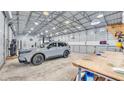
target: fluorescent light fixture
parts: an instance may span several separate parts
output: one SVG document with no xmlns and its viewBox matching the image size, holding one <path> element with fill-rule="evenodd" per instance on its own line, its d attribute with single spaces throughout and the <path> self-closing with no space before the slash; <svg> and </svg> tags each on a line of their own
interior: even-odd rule
<svg viewBox="0 0 124 93">
<path fill-rule="evenodd" d="M 60 34 L 58 33 L 57 31 L 56 35 Z"/>
<path fill-rule="evenodd" d="M 70 37 L 71 38 L 73 38 L 72 34 Z"/>
<path fill-rule="evenodd" d="M 71 22 L 69 21 L 65 21 L 65 24 L 69 24 Z"/>
<path fill-rule="evenodd" d="M 32 30 L 34 30 L 34 28 L 29 29 Z"/>
<path fill-rule="evenodd" d="M 28 33 L 31 33 L 31 31 L 28 31 Z"/>
<path fill-rule="evenodd" d="M 11 17 L 12 19 L 12 12 L 10 11 L 8 11 L 10 19 Z"/>
<path fill-rule="evenodd" d="M 47 29 L 45 32 L 46 33 L 48 33 Z"/>
<path fill-rule="evenodd" d="M 68 30 L 64 30 L 65 34 L 67 31 Z"/>
<path fill-rule="evenodd" d="M 80 29 L 82 27 L 78 26 L 77 28 Z"/>
<path fill-rule="evenodd" d="M 50 15 L 49 14 L 49 12 L 45 11 L 42 13 L 46 16 Z"/>
<path fill-rule="evenodd" d="M 96 17 L 98 18 L 102 18 L 103 16 L 103 14 L 100 14 Z"/>
<path fill-rule="evenodd" d="M 43 35 L 42 31 L 40 34 Z"/>
<path fill-rule="evenodd" d="M 101 21 L 97 19 L 94 19 L 91 23 L 91 25 L 97 25 L 101 23 Z"/>
<path fill-rule="evenodd" d="M 38 22 L 34 22 L 35 26 L 36 25 L 40 24 Z"/>
<path fill-rule="evenodd" d="M 55 30 L 57 28 L 53 27 L 52 29 Z"/>
</svg>

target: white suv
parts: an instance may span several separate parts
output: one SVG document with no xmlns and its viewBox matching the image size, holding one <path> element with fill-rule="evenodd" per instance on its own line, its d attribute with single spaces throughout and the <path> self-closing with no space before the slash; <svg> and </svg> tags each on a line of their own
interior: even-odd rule
<svg viewBox="0 0 124 93">
<path fill-rule="evenodd" d="M 34 65 L 38 65 L 40 64 L 45 60 L 49 58 L 57 57 L 59 56 L 63 56 L 64 58 L 68 57 L 68 56 L 70 53 L 70 47 L 67 43 L 61 42 L 52 42 L 48 43 L 45 43 L 40 46 L 40 48 L 27 49 L 23 49 L 19 50 L 19 56 L 18 58 L 20 63 L 32 63 Z"/>
</svg>

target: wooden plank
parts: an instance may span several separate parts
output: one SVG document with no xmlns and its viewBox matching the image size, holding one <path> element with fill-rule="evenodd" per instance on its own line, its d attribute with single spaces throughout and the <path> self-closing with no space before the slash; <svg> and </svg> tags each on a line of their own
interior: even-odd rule
<svg viewBox="0 0 124 93">
<path fill-rule="evenodd" d="M 106 52 L 102 55 L 104 56 L 97 56 L 93 55 L 85 56 L 83 59 L 72 62 L 73 65 L 79 67 L 77 66 L 82 67 L 91 71 L 98 73 L 102 75 L 104 75 L 110 78 L 117 80 L 124 80 L 124 74 L 116 73 L 118 72 L 113 71 L 113 67 L 123 67 L 124 69 L 124 55 L 122 53 L 112 52 Z"/>
</svg>

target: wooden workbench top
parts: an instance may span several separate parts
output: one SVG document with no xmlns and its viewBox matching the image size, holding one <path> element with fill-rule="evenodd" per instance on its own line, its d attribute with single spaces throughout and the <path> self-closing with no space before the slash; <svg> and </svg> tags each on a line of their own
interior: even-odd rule
<svg viewBox="0 0 124 93">
<path fill-rule="evenodd" d="M 101 55 L 103 56 L 90 55 L 86 56 L 83 58 L 79 60 L 73 62 L 71 63 L 75 66 L 82 67 L 91 71 L 98 73 L 102 75 L 104 75 L 113 79 L 118 80 L 124 80 L 124 74 L 116 72 L 112 69 L 115 67 L 124 68 L 124 55 L 122 53 L 118 52 L 107 52 L 106 50 L 106 52 Z"/>
</svg>

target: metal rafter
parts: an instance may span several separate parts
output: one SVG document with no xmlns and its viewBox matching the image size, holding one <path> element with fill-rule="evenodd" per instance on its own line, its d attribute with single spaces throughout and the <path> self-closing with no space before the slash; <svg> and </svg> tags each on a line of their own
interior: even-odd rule
<svg viewBox="0 0 124 93">
<path fill-rule="evenodd" d="M 97 27 L 97 29 L 101 28 L 106 26 L 107 25 L 104 25 Z M 110 21 L 121 19 L 123 17 L 120 17 L 120 18 L 109 20 Z M 70 33 L 67 33 L 63 35 L 70 34 L 72 34 Z M 79 32 L 81 32 L 83 31 L 81 29 Z M 72 32 L 72 33 L 76 33 L 77 32 Z M 88 30 L 92 30 L 90 29 L 86 29 Z M 83 30 L 84 31 L 87 31 L 85 30 Z M 59 34 L 58 36 L 60 36 Z"/>
<path fill-rule="evenodd" d="M 87 17 L 90 23 L 93 21 L 91 20 L 89 15 L 84 11 L 83 13 L 86 14 Z M 98 28 L 95 26 L 94 26 L 93 25 L 94 29 Z M 83 16 L 85 17 L 84 14 Z"/>
<path fill-rule="evenodd" d="M 86 30 L 87 30 L 83 24 L 74 16 L 73 16 L 71 12 L 70 12 L 74 19 L 76 19 L 77 22 L 78 20 L 77 24 L 79 21 L 79 25 L 80 25 Z"/>
<path fill-rule="evenodd" d="M 25 15 L 26 12 L 22 13 L 20 11 L 19 15 L 15 14 L 18 12 L 16 12 L 12 15 L 14 15 L 13 22 L 16 26 L 17 28 L 19 23 L 19 28 L 17 33 L 21 34 L 23 32 L 27 33 L 23 30 L 28 30 L 30 26 L 31 27 L 32 26 L 32 22 L 37 21 L 41 23 L 37 26 L 36 25 L 32 34 L 36 34 L 48 28 L 52 29 L 49 27 L 49 23 L 50 24 L 58 28 L 56 30 L 52 30 L 52 33 L 55 33 L 60 31 L 61 35 L 62 34 L 74 33 L 78 31 L 78 32 L 87 30 L 102 27 L 110 24 L 117 23 L 121 23 L 121 21 L 120 21 L 122 18 L 120 14 L 122 11 L 111 12 L 106 14 L 104 14 L 103 21 L 97 26 L 91 26 L 88 24 L 91 23 L 92 19 L 91 18 L 90 20 L 91 16 L 98 14 L 97 10 L 92 13 L 85 12 L 88 14 L 84 16 L 83 15 L 82 12 L 84 12 L 84 11 L 80 11 L 75 13 L 73 13 L 70 11 L 66 11 L 71 13 L 69 15 L 69 16 L 64 15 L 65 13 L 65 12 L 61 15 L 62 12 L 56 12 L 54 11 L 49 14 L 49 16 L 43 16 L 42 11 L 33 11 L 33 13 L 36 13 L 36 18 L 35 15 L 33 16 L 30 15 L 30 19 L 29 17 L 26 13 Z M 69 19 L 71 22 L 69 24 L 70 27 L 68 27 L 65 25 L 63 25 L 63 22 L 67 20 L 65 19 Z M 60 17 L 64 18 L 62 20 L 64 21 L 55 20 Z M 77 30 L 77 26 L 81 26 L 82 28 L 78 29 Z M 75 15 L 79 15 L 79 14 L 83 16 L 79 16 L 81 18 L 77 18 L 79 17 Z M 110 17 L 108 16 L 112 16 L 110 15 L 114 15 L 111 17 L 115 17 L 113 19 Z M 53 23 L 54 20 L 58 21 L 56 22 L 58 23 Z M 65 33 L 63 31 L 65 30 L 69 30 Z M 84 19 L 88 19 L 88 21 L 83 20 L 85 21 L 82 20 Z M 24 29 L 23 27 L 23 23 L 25 24 Z M 73 31 L 71 28 L 71 27 L 75 29 Z M 27 17 L 26 20 L 28 21 L 25 21 L 25 17 Z M 89 26 L 92 28 L 87 27 Z M 25 22 L 22 21 L 24 20 Z M 81 19 L 82 21 L 80 21 Z M 20 20 L 17 20 L 18 19 Z M 74 23 L 76 24 L 73 24 Z"/>
<path fill-rule="evenodd" d="M 23 31 L 24 31 L 26 27 L 27 27 L 32 15 L 32 10 L 29 14 L 29 15 L 24 28 Z"/>
<path fill-rule="evenodd" d="M 59 14 L 54 18 L 52 19 L 42 26 L 41 27 L 42 22 L 40 25 L 40 29 L 39 27 L 36 31 L 35 29 L 36 32 L 43 29 L 45 27 L 49 24 L 54 20 L 63 14 L 65 13 L 63 12 Z"/>
</svg>

